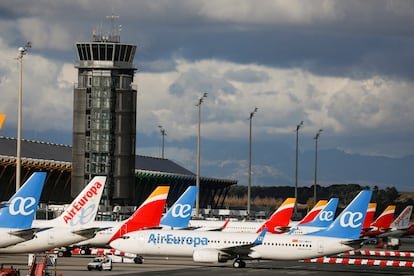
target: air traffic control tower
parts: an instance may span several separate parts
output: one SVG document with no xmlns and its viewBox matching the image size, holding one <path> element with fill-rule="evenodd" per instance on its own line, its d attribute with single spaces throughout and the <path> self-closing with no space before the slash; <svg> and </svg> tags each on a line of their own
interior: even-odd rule
<svg viewBox="0 0 414 276">
<path fill-rule="evenodd" d="M 74 87 L 73 138 L 71 188 L 71 194 L 74 198 L 95 175 L 107 175 L 107 180 L 102 202 L 108 207 L 114 203 L 123 204 L 123 199 L 130 198 L 134 181 L 136 122 L 136 103 L 137 91 L 132 85 L 135 69 L 133 63 L 136 50 L 136 45 L 121 43 L 119 33 L 113 31 L 108 35 L 94 34 L 91 42 L 76 42 L 78 61 L 75 66 L 78 70 L 78 82 Z"/>
</svg>

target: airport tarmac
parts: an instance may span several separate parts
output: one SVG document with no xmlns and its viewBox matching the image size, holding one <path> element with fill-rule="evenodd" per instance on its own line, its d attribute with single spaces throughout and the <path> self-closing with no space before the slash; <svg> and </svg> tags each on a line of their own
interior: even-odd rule
<svg viewBox="0 0 414 276">
<path fill-rule="evenodd" d="M 258 261 L 247 262 L 246 268 L 238 269 L 232 268 L 232 262 L 220 264 L 196 264 L 192 262 L 191 258 L 161 258 L 149 257 L 145 258 L 144 264 L 122 263 L 114 263 L 112 271 L 88 271 L 86 267 L 88 262 L 92 260 L 93 256 L 73 256 L 71 257 L 62 257 L 58 259 L 56 269 L 49 269 L 50 275 L 76 276 L 87 275 L 98 275 L 102 276 L 111 275 L 166 275 L 170 276 L 179 275 L 196 275 L 200 276 L 223 275 L 258 275 L 262 276 L 269 275 L 332 275 L 334 272 L 336 276 L 361 275 L 414 275 L 414 268 L 390 267 L 380 267 L 361 265 L 326 264 L 314 263 L 305 263 L 293 261 Z M 20 270 L 20 275 L 27 275 L 28 271 L 27 261 L 28 261 L 27 255 L 17 255 L 9 256 L 1 255 L 0 262 L 6 267 L 12 266 Z"/>
</svg>

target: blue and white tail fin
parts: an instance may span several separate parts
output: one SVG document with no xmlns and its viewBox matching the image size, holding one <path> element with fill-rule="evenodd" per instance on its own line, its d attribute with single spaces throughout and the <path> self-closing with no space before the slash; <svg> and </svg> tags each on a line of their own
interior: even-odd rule
<svg viewBox="0 0 414 276">
<path fill-rule="evenodd" d="M 338 238 L 351 239 L 359 239 L 368 206 L 371 198 L 372 192 L 368 190 L 362 190 L 353 200 L 341 213 L 328 228 L 317 232 L 312 233 L 309 235 L 316 236 L 321 236 Z"/>
<path fill-rule="evenodd" d="M 198 186 L 189 186 L 186 190 L 181 196 L 161 219 L 160 225 L 169 227 L 174 228 L 187 228 L 191 217 L 198 190 Z"/>
<path fill-rule="evenodd" d="M 34 172 L 30 177 L 11 198 L 4 206 L 0 211 L 0 228 L 10 228 L 27 229 L 32 227 L 32 223 L 36 213 L 38 206 L 39 201 L 43 188 L 45 181 L 46 176 L 46 172 Z"/>
<path fill-rule="evenodd" d="M 333 221 L 335 217 L 335 215 L 339 200 L 338 198 L 331 198 L 327 204 L 315 218 L 310 222 L 302 225 L 302 226 L 311 227 L 327 228 Z"/>
</svg>

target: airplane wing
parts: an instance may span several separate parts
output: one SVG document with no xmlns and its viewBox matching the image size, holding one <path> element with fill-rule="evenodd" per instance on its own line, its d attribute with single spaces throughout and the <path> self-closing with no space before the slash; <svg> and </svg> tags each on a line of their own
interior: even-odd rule
<svg viewBox="0 0 414 276">
<path fill-rule="evenodd" d="M 249 253 L 253 252 L 252 251 L 251 249 L 256 246 L 261 245 L 265 236 L 267 232 L 267 228 L 264 228 L 255 241 L 249 244 L 240 245 L 231 247 L 221 248 L 218 250 L 230 256 L 248 257 Z"/>
</svg>

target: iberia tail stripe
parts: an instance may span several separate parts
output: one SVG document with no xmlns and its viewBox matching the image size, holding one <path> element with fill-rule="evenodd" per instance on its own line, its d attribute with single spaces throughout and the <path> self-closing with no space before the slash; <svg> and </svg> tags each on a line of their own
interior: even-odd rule
<svg viewBox="0 0 414 276">
<path fill-rule="evenodd" d="M 169 191 L 169 186 L 158 186 L 133 214 L 130 218 L 126 220 L 124 224 L 120 227 L 110 239 L 109 243 L 114 240 L 121 237 L 126 234 L 130 232 L 140 230 L 146 228 L 156 227 L 159 226 L 161 218 Z"/>
</svg>

